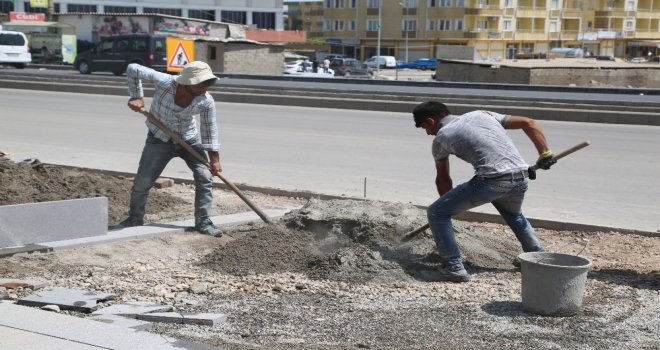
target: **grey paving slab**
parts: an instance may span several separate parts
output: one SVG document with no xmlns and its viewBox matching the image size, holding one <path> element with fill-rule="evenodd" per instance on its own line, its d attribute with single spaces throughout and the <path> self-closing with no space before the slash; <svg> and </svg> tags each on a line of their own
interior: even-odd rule
<svg viewBox="0 0 660 350">
<path fill-rule="evenodd" d="M 0 349 L 13 349 L 17 350 L 24 349 L 37 349 L 60 350 L 90 350 L 107 349 L 105 348 L 96 346 L 58 338 L 18 329 L 8 327 L 0 326 Z"/>
<path fill-rule="evenodd" d="M 138 320 L 134 318 L 128 317 L 112 314 L 105 314 L 91 317 L 88 319 L 126 328 L 129 328 L 142 331 L 146 331 L 154 327 L 154 323 L 146 321 Z"/>
<path fill-rule="evenodd" d="M 137 301 L 133 302 L 129 302 L 121 304 L 117 304 L 113 305 L 94 311 L 91 315 L 119 315 L 133 317 L 138 314 L 150 313 L 155 312 L 166 312 L 170 311 L 174 308 L 169 305 L 163 305 L 146 302 Z"/>
<path fill-rule="evenodd" d="M 0 247 L 0 258 L 2 257 L 11 256 L 24 253 L 37 253 L 35 252 L 46 253 L 54 250 L 52 248 L 41 245 L 35 244 L 28 244 L 28 245 L 12 247 Z"/>
<path fill-rule="evenodd" d="M 29 288 L 35 290 L 44 288 L 48 286 L 48 282 L 44 280 L 36 279 L 20 279 L 4 278 L 0 278 L 0 286 L 4 286 L 6 284 L 11 283 L 15 283 L 26 284 L 28 289 Z"/>
<path fill-rule="evenodd" d="M 12 247 L 30 244 L 36 244 L 44 242 L 102 235 L 106 235 L 108 215 L 107 207 L 108 203 L 106 197 L 91 198 L 13 205 L 0 206 L 0 247 Z"/>
<path fill-rule="evenodd" d="M 138 331 L 128 328 L 62 314 L 54 313 L 8 303 L 0 303 L 0 327 L 7 327 L 27 332 L 88 345 L 106 349 L 138 349 L 142 350 L 195 349 L 201 350 L 208 349 L 221 349 L 201 344 L 196 344 L 153 333 Z M 50 346 L 37 346 L 24 349 L 51 349 Z"/>
<path fill-rule="evenodd" d="M 205 313 L 189 313 L 168 312 L 164 313 L 156 313 L 140 314 L 136 316 L 138 320 L 143 320 L 152 322 L 156 322 L 180 324 L 191 324 L 211 326 L 226 322 L 227 318 L 227 314 Z"/>
<path fill-rule="evenodd" d="M 106 293 L 95 293 L 90 291 L 78 289 L 58 288 L 47 288 L 38 292 L 17 300 L 17 304 L 22 305 L 40 307 L 46 305 L 57 305 L 63 310 L 71 310 L 83 312 L 90 312 L 97 308 L 98 301 L 112 300 L 116 297 L 112 294 Z"/>
</svg>

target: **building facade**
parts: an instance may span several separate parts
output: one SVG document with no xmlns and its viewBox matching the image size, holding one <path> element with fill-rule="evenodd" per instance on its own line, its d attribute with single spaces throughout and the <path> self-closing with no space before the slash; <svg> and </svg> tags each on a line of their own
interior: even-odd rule
<svg viewBox="0 0 660 350">
<path fill-rule="evenodd" d="M 659 54 L 660 38 L 660 0 L 322 0 L 322 8 L 310 13 L 309 23 L 322 23 L 322 36 L 333 45 L 333 51 L 363 59 L 375 55 L 380 48 L 380 55 L 392 55 L 401 60 L 410 60 L 423 57 L 443 57 L 442 49 L 450 45 L 473 47 L 475 59 L 499 59 L 514 58 L 523 54 L 546 54 L 554 47 L 577 47 L 596 55 L 607 55 L 624 58 L 655 56 Z"/>
<path fill-rule="evenodd" d="M 268 29 L 274 29 L 279 30 L 283 29 L 283 0 L 133 0 L 116 1 L 112 0 L 70 0 L 52 1 L 50 10 L 54 13 L 134 13 L 138 14 L 147 13 L 156 13 L 174 16 L 245 25 L 251 28 Z M 22 12 L 34 12 L 47 13 L 49 8 L 34 8 L 30 6 L 30 1 L 18 0 L 1 0 L 0 5 L 0 12 L 7 13 L 11 11 Z"/>
</svg>

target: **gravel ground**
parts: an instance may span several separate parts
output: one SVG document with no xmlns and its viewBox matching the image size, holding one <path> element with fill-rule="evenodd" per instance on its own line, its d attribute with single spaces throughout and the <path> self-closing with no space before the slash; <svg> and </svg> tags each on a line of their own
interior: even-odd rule
<svg viewBox="0 0 660 350">
<path fill-rule="evenodd" d="M 660 239 L 617 233 L 537 230 L 543 244 L 551 251 L 578 253 L 594 262 L 588 277 L 582 311 L 573 317 L 544 317 L 525 312 L 521 306 L 521 274 L 511 266 L 511 259 L 521 252 L 509 228 L 497 224 L 456 222 L 456 234 L 473 282 L 458 284 L 434 281 L 433 270 L 439 264 L 429 232 L 406 244 L 398 241 L 403 232 L 424 223 L 424 212 L 408 204 L 344 200 L 327 201 L 248 194 L 263 209 L 306 204 L 274 225 L 257 224 L 224 227 L 226 234 L 219 239 L 190 232 L 161 238 L 125 241 L 52 253 L 2 258 L 0 265 L 0 278 L 43 278 L 53 286 L 85 289 L 116 294 L 118 298 L 103 305 L 139 300 L 172 305 L 178 311 L 226 313 L 229 321 L 216 327 L 157 324 L 153 332 L 229 349 L 435 349 L 513 348 L 660 349 Z M 153 209 L 167 202 L 163 213 L 150 213 L 152 222 L 167 222 L 191 216 L 193 190 L 189 185 L 177 184 L 172 188 L 155 190 Z M 248 210 L 233 194 L 217 189 L 215 214 Z M 15 180 L 35 172 L 54 174 L 58 169 L 29 166 L 9 179 L 1 177 L 10 170 L 0 171 L 0 191 L 18 184 Z M 125 193 L 98 188 L 104 181 L 130 189 L 130 180 L 95 179 L 95 191 L 106 193 Z M 121 212 L 123 194 L 108 200 L 114 211 Z M 6 290 L 12 299 L 31 294 L 31 290 Z M 41 183 L 56 189 L 54 176 L 41 177 Z M 68 176 L 67 193 L 76 193 L 72 180 Z M 90 315 L 64 311 L 82 318 Z"/>
</svg>

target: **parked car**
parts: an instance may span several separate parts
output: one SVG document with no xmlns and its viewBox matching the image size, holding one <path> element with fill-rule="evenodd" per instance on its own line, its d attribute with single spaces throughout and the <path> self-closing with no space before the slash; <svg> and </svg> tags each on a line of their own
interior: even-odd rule
<svg viewBox="0 0 660 350">
<path fill-rule="evenodd" d="M 284 69 L 283 74 L 303 74 L 303 64 L 304 60 L 298 60 L 290 61 L 284 63 Z M 307 68 L 307 73 L 323 74 L 323 67 L 321 66 L 318 67 L 316 72 L 313 71 L 313 63 L 308 61 L 309 66 Z M 334 75 L 333 69 L 329 69 L 328 73 L 325 75 Z"/>
<path fill-rule="evenodd" d="M 426 58 L 422 58 L 407 63 L 397 64 L 396 68 L 402 69 L 404 68 L 426 70 L 429 69 L 434 71 L 437 67 L 437 59 L 433 58 L 430 59 Z"/>
<path fill-rule="evenodd" d="M 23 68 L 32 61 L 31 54 L 29 50 L 28 41 L 27 37 L 21 32 L 9 31 L 0 31 L 0 64 L 4 64 L 11 65 L 19 69 Z"/>
<path fill-rule="evenodd" d="M 631 63 L 646 63 L 647 61 L 648 60 L 644 57 L 635 57 L 630 60 Z"/>
<path fill-rule="evenodd" d="M 385 68 L 395 68 L 397 63 L 395 57 L 393 56 L 372 56 L 371 58 L 367 59 L 364 63 L 370 68 L 378 68 L 376 67 Z M 377 63 L 377 59 L 378 61 L 380 63 Z"/>
<path fill-rule="evenodd" d="M 109 71 L 116 75 L 123 75 L 129 63 L 137 63 L 154 69 L 160 71 L 166 71 L 167 65 L 167 57 L 165 36 L 155 35 L 122 35 L 102 38 L 100 42 L 94 46 L 91 50 L 78 54 L 73 65 L 81 74 L 89 74 L 95 71 Z"/>
<path fill-rule="evenodd" d="M 596 55 L 596 60 L 607 61 L 615 61 L 615 58 L 611 56 L 607 55 L 598 55 L 597 57 Z"/>
<path fill-rule="evenodd" d="M 365 64 L 356 59 L 344 58 L 337 58 L 330 61 L 330 67 L 334 72 L 335 76 L 343 76 L 347 77 L 357 75 L 367 76 L 372 74 L 371 69 Z"/>
</svg>

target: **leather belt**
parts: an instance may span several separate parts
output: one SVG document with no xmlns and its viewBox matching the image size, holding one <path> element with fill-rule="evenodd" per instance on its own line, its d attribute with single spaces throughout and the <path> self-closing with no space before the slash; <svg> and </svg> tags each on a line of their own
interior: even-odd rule
<svg viewBox="0 0 660 350">
<path fill-rule="evenodd" d="M 479 178 L 486 180 L 520 180 L 524 179 L 528 177 L 528 171 L 526 170 L 516 172 L 512 173 L 508 173 L 491 176 L 479 176 Z"/>
</svg>

